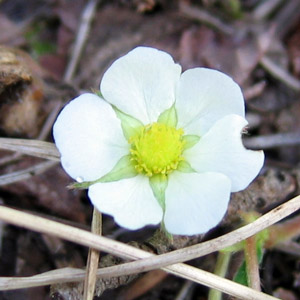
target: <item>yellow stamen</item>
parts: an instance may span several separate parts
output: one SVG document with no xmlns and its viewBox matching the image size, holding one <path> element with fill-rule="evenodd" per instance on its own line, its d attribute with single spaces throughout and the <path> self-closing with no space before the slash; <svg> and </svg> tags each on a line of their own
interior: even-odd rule
<svg viewBox="0 0 300 300">
<path fill-rule="evenodd" d="M 131 145 L 130 153 L 131 151 L 132 160 L 136 163 L 135 168 L 139 173 L 143 173 L 150 177 L 155 174 L 163 174 L 167 175 L 177 169 L 179 162 L 183 160 L 182 154 L 184 143 L 182 138 L 183 134 L 183 129 L 178 129 L 159 123 L 153 123 L 142 128 L 139 134 L 132 137 L 129 141 Z"/>
</svg>

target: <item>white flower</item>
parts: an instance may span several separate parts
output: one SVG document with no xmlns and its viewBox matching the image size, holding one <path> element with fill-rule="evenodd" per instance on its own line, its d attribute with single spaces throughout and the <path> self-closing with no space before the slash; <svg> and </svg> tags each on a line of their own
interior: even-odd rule
<svg viewBox="0 0 300 300">
<path fill-rule="evenodd" d="M 218 71 L 204 68 L 190 69 L 181 74 L 181 67 L 166 53 L 152 48 L 138 47 L 114 62 L 104 75 L 100 87 L 102 97 L 92 94 L 83 94 L 66 105 L 60 114 L 54 126 L 54 138 L 61 155 L 62 166 L 70 176 L 79 182 L 85 182 L 89 190 L 88 194 L 94 206 L 102 212 L 113 216 L 118 224 L 129 229 L 137 229 L 149 224 L 157 224 L 162 222 L 167 231 L 173 234 L 190 235 L 206 232 L 218 224 L 226 212 L 231 192 L 236 192 L 246 188 L 259 172 L 263 164 L 264 158 L 263 152 L 246 150 L 243 146 L 240 134 L 246 125 L 243 96 L 239 87 L 230 77 Z"/>
</svg>

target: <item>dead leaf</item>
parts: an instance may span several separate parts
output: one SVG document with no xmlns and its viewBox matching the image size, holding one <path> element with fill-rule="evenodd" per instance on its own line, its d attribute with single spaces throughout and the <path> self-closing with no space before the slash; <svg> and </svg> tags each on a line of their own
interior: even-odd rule
<svg viewBox="0 0 300 300">
<path fill-rule="evenodd" d="M 36 73 L 36 71 L 40 69 L 32 59 L 25 53 L 19 50 L 2 46 L 0 48 L 0 67 L 1 71 L 0 76 L 0 128 L 8 135 L 23 135 L 33 137 L 37 135 L 39 126 L 41 120 L 40 109 L 44 94 L 43 90 L 44 88 L 42 82 Z"/>
</svg>

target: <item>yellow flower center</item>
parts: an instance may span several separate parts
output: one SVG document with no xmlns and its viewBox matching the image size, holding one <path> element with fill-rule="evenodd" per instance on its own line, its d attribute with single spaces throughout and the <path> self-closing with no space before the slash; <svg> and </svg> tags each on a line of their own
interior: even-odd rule
<svg viewBox="0 0 300 300">
<path fill-rule="evenodd" d="M 139 173 L 143 173 L 150 177 L 155 174 L 164 174 L 166 175 L 177 169 L 179 162 L 183 160 L 182 154 L 184 143 L 182 138 L 183 134 L 183 129 L 178 129 L 159 123 L 153 123 L 142 128 L 140 133 L 130 138 L 131 149 L 130 150 L 132 159 L 135 163 L 135 168 Z"/>
</svg>

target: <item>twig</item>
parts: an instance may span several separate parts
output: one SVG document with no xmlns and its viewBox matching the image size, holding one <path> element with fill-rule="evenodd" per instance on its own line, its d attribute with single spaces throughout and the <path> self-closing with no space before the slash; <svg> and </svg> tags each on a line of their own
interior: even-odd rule
<svg viewBox="0 0 300 300">
<path fill-rule="evenodd" d="M 183 14 L 184 15 L 192 19 L 197 20 L 206 24 L 214 28 L 227 35 L 231 35 L 234 33 L 234 29 L 228 25 L 224 23 L 217 18 L 211 15 L 206 11 L 200 9 L 191 5 L 187 4 L 182 1 L 180 3 L 180 10 Z"/>
<path fill-rule="evenodd" d="M 72 53 L 71 58 L 65 72 L 64 79 L 67 82 L 71 82 L 75 72 L 77 66 L 81 55 L 90 30 L 91 23 L 94 17 L 98 0 L 89 0 L 82 14 L 81 19 L 80 25 L 78 30 L 76 39 L 74 47 Z"/>
<path fill-rule="evenodd" d="M 299 145 L 300 143 L 300 133 L 279 133 L 277 134 L 267 135 L 248 138 L 244 138 L 243 141 L 245 146 L 250 149 L 268 149 L 280 147 L 292 146 Z"/>
<path fill-rule="evenodd" d="M 6 185 L 17 182 L 18 181 L 25 180 L 31 178 L 31 177 L 42 173 L 46 171 L 57 164 L 57 162 L 55 161 L 47 161 L 35 165 L 26 169 L 19 171 L 14 172 L 0 176 L 0 186 Z"/>
<path fill-rule="evenodd" d="M 260 63 L 264 69 L 265 69 L 275 78 L 282 82 L 290 88 L 299 93 L 300 89 L 300 81 L 289 73 L 274 62 L 268 57 L 264 56 L 260 59 Z"/>
<path fill-rule="evenodd" d="M 53 143 L 36 140 L 21 139 L 9 138 L 0 138 L 0 149 L 15 151 L 24 154 L 56 161 L 60 161 L 60 155 L 56 147 Z"/>
<path fill-rule="evenodd" d="M 6 222 L 29 229 L 40 232 L 53 235 L 79 244 L 101 250 L 123 258 L 132 259 L 144 259 L 142 260 L 98 270 L 98 275 L 103 277 L 118 276 L 147 271 L 153 269 L 166 267 L 163 269 L 171 273 L 206 285 L 212 288 L 218 289 L 241 299 L 275 299 L 272 297 L 266 296 L 245 287 L 241 287 L 227 280 L 219 278 L 218 276 L 181 264 L 170 266 L 168 265 L 202 256 L 239 242 L 251 236 L 275 223 L 296 211 L 300 208 L 300 196 L 298 196 L 272 210 L 255 221 L 241 228 L 213 240 L 158 256 L 155 256 L 147 252 L 132 247 L 73 227 L 21 212 L 5 207 L 0 207 L 0 219 Z M 2 290 L 14 288 L 24 288 L 24 282 L 28 288 L 28 278 L 19 279 L 6 278 L 2 278 L 0 288 Z M 52 272 L 50 276 L 46 274 L 40 277 L 36 276 L 37 280 L 43 281 L 43 285 L 47 285 L 56 279 L 60 282 L 69 282 L 70 278 L 62 277 L 57 273 Z M 84 273 L 74 271 L 72 281 L 79 281 L 83 279 Z M 45 284 L 45 276 L 48 277 Z M 31 281 L 31 286 L 35 286 Z"/>
<path fill-rule="evenodd" d="M 100 256 L 100 252 L 99 251 L 92 248 L 89 249 L 87 264 L 86 274 L 84 286 L 84 295 L 83 299 L 86 300 L 92 300 L 94 297 L 94 293 L 96 280 L 99 261 Z M 95 207 L 93 211 L 92 224 L 92 231 L 94 234 L 101 235 L 102 233 L 102 217 L 100 212 L 99 212 Z"/>
<path fill-rule="evenodd" d="M 259 265 L 257 257 L 257 253 L 256 240 L 255 236 L 252 236 L 245 240 L 245 246 L 244 250 L 245 254 L 245 258 L 248 280 L 248 285 L 252 288 L 259 291 L 261 290 L 260 283 L 259 269 Z"/>
</svg>

